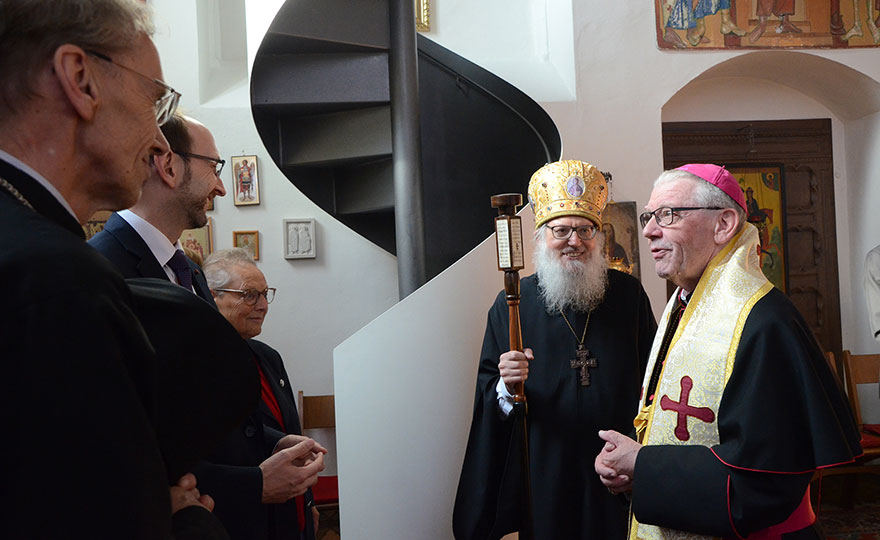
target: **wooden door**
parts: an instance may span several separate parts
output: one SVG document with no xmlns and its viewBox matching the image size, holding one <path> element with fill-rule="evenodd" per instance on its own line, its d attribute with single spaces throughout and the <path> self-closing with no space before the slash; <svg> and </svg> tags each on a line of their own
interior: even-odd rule
<svg viewBox="0 0 880 540">
<path fill-rule="evenodd" d="M 804 317 L 823 349 L 839 355 L 842 347 L 841 334 L 833 176 L 831 123 L 829 119 L 809 120 L 663 123 L 664 169 L 670 169 L 687 163 L 702 162 L 714 163 L 732 168 L 738 166 L 777 164 L 781 165 L 785 230 L 786 292 Z"/>
</svg>

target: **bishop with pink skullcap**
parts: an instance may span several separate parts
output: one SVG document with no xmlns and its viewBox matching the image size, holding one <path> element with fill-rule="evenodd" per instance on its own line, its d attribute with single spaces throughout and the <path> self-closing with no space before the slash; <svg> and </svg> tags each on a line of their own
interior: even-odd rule
<svg viewBox="0 0 880 540">
<path fill-rule="evenodd" d="M 635 441 L 624 432 L 602 429 L 597 435 L 607 443 L 593 461 L 596 474 L 612 493 L 629 493 L 631 516 L 628 539 L 693 538 L 809 539 L 821 537 L 811 501 L 810 483 L 817 469 L 853 462 L 861 456 L 860 435 L 844 396 L 809 326 L 790 298 L 767 279 L 762 270 L 758 230 L 728 198 L 746 210 L 744 196 L 735 177 L 721 165 L 689 164 L 661 173 L 640 217 L 657 275 L 677 285 L 662 315 L 644 374 L 635 426 Z"/>
<path fill-rule="evenodd" d="M 691 173 L 716 186 L 729 196 L 741 207 L 747 211 L 744 195 L 737 181 L 733 176 L 724 166 L 720 166 L 713 164 L 687 164 L 675 169 Z"/>
</svg>

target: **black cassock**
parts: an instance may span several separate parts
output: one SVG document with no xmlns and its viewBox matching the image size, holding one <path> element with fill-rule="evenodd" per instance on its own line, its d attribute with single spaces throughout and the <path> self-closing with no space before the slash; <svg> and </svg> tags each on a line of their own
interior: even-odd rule
<svg viewBox="0 0 880 540">
<path fill-rule="evenodd" d="M 639 391 L 656 327 L 648 298 L 637 279 L 609 269 L 609 287 L 603 302 L 591 314 L 585 344 L 598 366 L 590 369 L 590 386 L 580 385 L 580 370 L 570 367 L 588 315 L 570 310 L 565 313 L 577 334 L 576 338 L 561 315 L 549 315 L 538 297 L 537 278 L 533 275 L 522 279 L 520 313 L 524 346 L 535 351 L 524 390 L 527 396 L 530 462 L 535 536 L 539 539 L 578 539 L 613 540 L 625 537 L 628 505 L 624 497 L 611 495 L 599 480 L 592 465 L 604 442 L 597 435 L 598 429 L 613 429 L 630 434 L 638 403 Z M 522 484 L 519 475 L 519 445 L 513 433 L 514 417 L 502 418 L 497 404 L 498 358 L 509 349 L 508 308 L 503 290 L 490 310 L 479 366 L 473 420 L 455 503 L 453 529 L 458 540 L 498 538 L 519 528 L 522 512 L 518 504 Z"/>
<path fill-rule="evenodd" d="M 707 535 L 728 537 L 745 536 L 784 521 L 800 503 L 816 469 L 850 462 L 861 453 L 858 431 L 844 394 L 803 318 L 785 294 L 775 288 L 754 305 L 745 323 L 730 378 L 724 390 L 717 416 L 720 444 L 712 447 L 700 446 L 653 445 L 642 447 L 635 465 L 632 499 L 634 516 L 642 522 Z M 813 526 L 784 535 L 785 540 L 795 540 L 820 538 Z"/>
</svg>

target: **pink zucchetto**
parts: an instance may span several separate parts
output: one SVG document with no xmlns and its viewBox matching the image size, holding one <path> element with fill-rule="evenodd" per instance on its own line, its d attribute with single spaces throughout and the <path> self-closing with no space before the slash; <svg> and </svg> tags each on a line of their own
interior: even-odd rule
<svg viewBox="0 0 880 540">
<path fill-rule="evenodd" d="M 674 169 L 691 173 L 716 186 L 729 196 L 741 207 L 747 211 L 745 198 L 737 180 L 732 175 L 725 167 L 712 164 L 688 164 Z"/>
</svg>

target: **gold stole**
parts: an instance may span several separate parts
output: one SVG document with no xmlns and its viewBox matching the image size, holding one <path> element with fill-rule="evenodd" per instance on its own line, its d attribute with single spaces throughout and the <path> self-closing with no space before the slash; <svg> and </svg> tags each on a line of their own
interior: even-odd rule
<svg viewBox="0 0 880 540">
<path fill-rule="evenodd" d="M 717 415 L 724 388 L 731 373 L 743 327 L 751 309 L 757 301 L 773 288 L 762 272 L 758 252 L 758 235 L 755 226 L 746 224 L 741 232 L 714 257 L 705 270 L 684 312 L 671 342 L 652 404 L 645 407 L 646 392 L 679 290 L 672 296 L 663 314 L 652 348 L 642 388 L 641 409 L 634 422 L 640 441 L 645 445 L 694 445 L 713 446 L 719 443 Z M 634 540 L 695 540 L 709 537 L 638 523 L 633 515 L 629 539 Z M 683 402 L 694 408 L 680 415 Z"/>
</svg>

